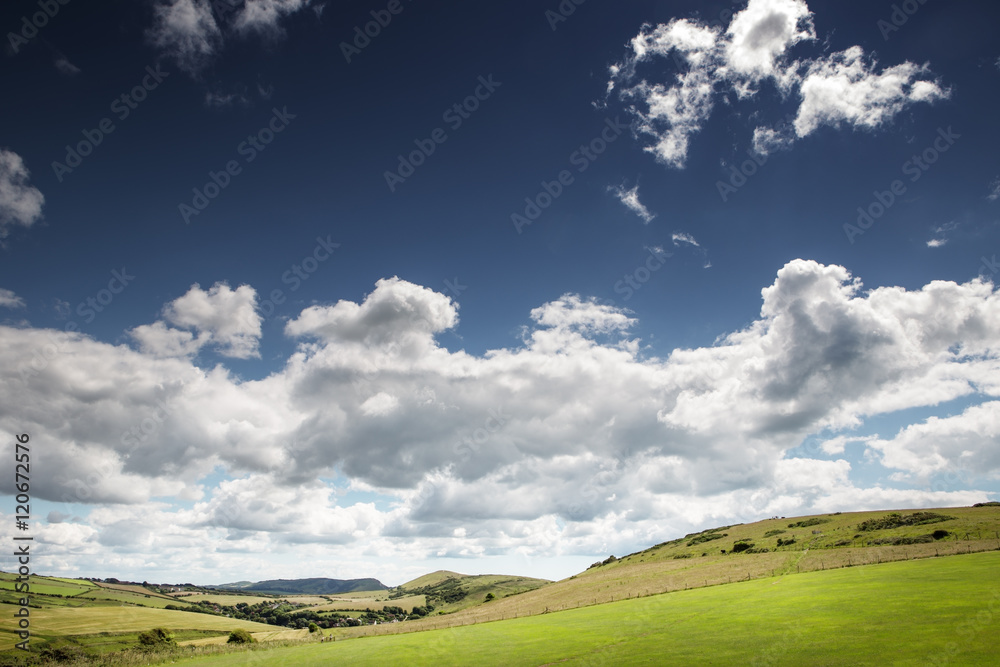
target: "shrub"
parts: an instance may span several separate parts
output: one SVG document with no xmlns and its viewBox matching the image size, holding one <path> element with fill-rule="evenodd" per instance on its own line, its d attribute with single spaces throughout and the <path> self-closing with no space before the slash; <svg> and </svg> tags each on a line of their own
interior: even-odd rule
<svg viewBox="0 0 1000 667">
<path fill-rule="evenodd" d="M 139 643 L 146 647 L 158 647 L 167 646 L 175 644 L 174 637 L 170 631 L 162 627 L 158 627 L 144 632 L 140 632 L 138 636 Z"/>
<path fill-rule="evenodd" d="M 786 531 L 782 529 L 773 529 L 775 530 L 770 530 L 765 533 L 763 537 L 772 537 L 776 535 L 785 533 Z"/>
<path fill-rule="evenodd" d="M 864 521 L 858 524 L 858 531 L 868 531 L 890 529 L 903 526 L 916 525 L 922 525 L 941 522 L 950 520 L 954 518 L 949 516 L 923 511 L 925 512 L 916 512 L 908 516 L 904 516 L 897 512 L 893 512 L 879 518 L 875 518 Z"/>
<path fill-rule="evenodd" d="M 785 539 L 779 538 L 777 541 L 777 547 L 785 546 L 790 545 L 796 543 L 796 540 L 793 538 L 789 538 Z"/>
<path fill-rule="evenodd" d="M 44 661 L 68 662 L 74 660 L 81 660 L 85 659 L 85 654 L 80 650 L 74 647 L 63 646 L 55 648 L 44 648 L 39 652 Z M 30 663 L 16 663 L 12 662 L 2 664 L 32 664 Z"/>
<path fill-rule="evenodd" d="M 673 556 L 673 559 L 683 559 L 692 558 L 694 554 L 686 553 L 684 554 L 677 554 Z"/>
<path fill-rule="evenodd" d="M 227 643 L 245 644 L 248 643 L 255 643 L 258 641 L 246 630 L 241 628 L 232 631 L 229 636 Z"/>
<path fill-rule="evenodd" d="M 315 623 L 314 622 L 310 622 L 308 626 L 308 629 L 309 633 L 314 633 L 320 630 L 319 626 Z"/>
<path fill-rule="evenodd" d="M 733 545 L 731 552 L 735 553 L 739 553 L 753 548 L 755 544 L 747 542 L 738 542 Z"/>
<path fill-rule="evenodd" d="M 484 601 L 487 602 L 494 600 L 495 598 L 494 594 L 490 591 L 485 597 Z"/>
<path fill-rule="evenodd" d="M 941 529 L 937 529 L 932 534 L 932 538 L 935 540 L 939 540 L 944 538 L 950 535 L 949 531 Z"/>
<path fill-rule="evenodd" d="M 827 519 L 815 517 L 815 518 L 808 519 L 788 524 L 788 528 L 804 527 L 808 527 L 822 524 L 832 521 L 829 519 Z"/>
<path fill-rule="evenodd" d="M 870 544 L 875 545 L 895 545 L 893 546 L 925 543 L 929 543 L 934 541 L 933 535 L 928 534 L 926 535 L 912 537 L 880 538 L 871 540 Z"/>
<path fill-rule="evenodd" d="M 1000 502 L 996 501 L 989 501 L 985 502 L 976 503 L 971 507 L 987 507 L 1000 506 Z"/>
<path fill-rule="evenodd" d="M 729 535 L 726 533 L 720 533 L 707 531 L 704 533 L 698 534 L 686 544 L 689 546 L 694 546 L 694 545 L 710 541 L 721 539 Z"/>
</svg>

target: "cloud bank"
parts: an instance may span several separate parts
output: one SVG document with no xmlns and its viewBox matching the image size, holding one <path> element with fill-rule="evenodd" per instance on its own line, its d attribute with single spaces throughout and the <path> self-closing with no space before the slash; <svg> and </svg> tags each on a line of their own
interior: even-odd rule
<svg viewBox="0 0 1000 667">
<path fill-rule="evenodd" d="M 459 326 L 458 306 L 446 296 L 398 278 L 380 280 L 364 301 L 312 306 L 287 323 L 285 331 L 298 345 L 281 370 L 260 380 L 242 381 L 221 365 L 205 369 L 191 362 L 192 348 L 213 343 L 221 356 L 246 356 L 256 349 L 260 322 L 247 323 L 257 297 L 250 286 L 198 288 L 167 304 L 162 321 L 134 329 L 135 348 L 98 342 L 80 334 L 0 326 L 0 428 L 9 435 L 28 431 L 38 443 L 32 489 L 37 498 L 64 504 L 59 516 L 79 514 L 80 503 L 94 506 L 86 520 L 53 522 L 39 530 L 58 565 L 113 544 L 123 564 L 134 554 L 158 553 L 164 567 L 199 552 L 204 567 L 252 565 L 256 553 L 289 544 L 346 549 L 384 557 L 586 554 L 657 542 L 702 522 L 817 511 L 975 502 L 988 496 L 983 491 L 935 491 L 929 483 L 940 471 L 960 470 L 973 480 L 1000 479 L 997 439 L 1000 409 L 1000 296 L 989 282 L 933 282 L 916 291 L 884 286 L 864 292 L 860 281 L 842 267 L 795 259 L 782 268 L 763 294 L 759 318 L 708 347 L 674 350 L 664 358 L 645 356 L 631 314 L 571 293 L 533 309 L 519 344 L 478 355 L 442 348 L 435 336 Z M 962 397 L 980 401 L 960 414 L 914 422 L 893 437 L 853 437 L 850 432 L 870 416 L 934 406 Z M 871 456 L 909 486 L 857 485 L 849 462 L 837 457 L 847 441 L 860 440 Z M 786 457 L 809 437 L 830 433 L 816 458 Z M 384 501 L 341 501 L 347 493 L 374 493 Z M 46 363 L 32 363 L 44 345 Z"/>
</svg>

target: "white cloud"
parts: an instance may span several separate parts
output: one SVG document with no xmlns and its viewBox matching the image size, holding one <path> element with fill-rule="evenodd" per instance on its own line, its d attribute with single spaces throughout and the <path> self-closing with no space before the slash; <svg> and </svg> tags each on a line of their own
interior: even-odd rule
<svg viewBox="0 0 1000 667">
<path fill-rule="evenodd" d="M 776 152 L 790 148 L 795 139 L 794 134 L 785 130 L 762 127 L 758 127 L 754 129 L 753 140 L 753 150 L 760 155 L 766 156 Z"/>
<path fill-rule="evenodd" d="M 258 347 L 262 321 L 256 310 L 256 291 L 244 284 L 233 291 L 226 283 L 217 283 L 206 292 L 196 284 L 184 295 L 165 306 L 162 312 L 166 321 L 181 328 L 169 328 L 163 320 L 130 330 L 130 335 L 137 341 L 144 352 L 161 357 L 192 355 L 211 342 L 222 356 L 245 359 L 259 356 Z"/>
<path fill-rule="evenodd" d="M 585 300 L 576 295 L 565 295 L 559 299 L 532 310 L 531 318 L 540 325 L 551 327 L 555 331 L 567 331 L 605 333 L 627 330 L 636 321 L 612 306 L 600 304 L 594 299 Z"/>
<path fill-rule="evenodd" d="M 987 475 L 995 479 L 1000 479 L 1000 401 L 989 401 L 966 409 L 959 415 L 941 418 L 932 416 L 925 421 L 905 427 L 892 440 L 873 440 L 867 444 L 880 456 L 883 465 L 910 473 L 925 478 L 933 474 L 955 469 L 961 470 L 968 475 Z"/>
<path fill-rule="evenodd" d="M 798 44 L 816 40 L 811 13 L 803 0 L 750 0 L 746 8 L 735 15 L 725 31 L 686 18 L 655 26 L 643 24 L 624 61 L 610 66 L 609 94 L 616 89 L 638 122 L 639 131 L 653 138 L 646 150 L 671 167 L 684 168 L 692 137 L 699 132 L 713 110 L 717 96 L 733 92 L 742 100 L 756 97 L 763 82 L 772 83 L 783 98 L 799 98 L 799 106 L 792 129 L 755 128 L 753 139 L 754 150 L 764 155 L 789 147 L 795 139 L 805 137 L 824 125 L 837 127 L 843 124 L 866 129 L 881 128 L 911 103 L 933 102 L 950 95 L 938 82 L 929 80 L 927 68 L 908 62 L 880 71 L 858 46 L 823 57 L 790 61 L 788 51 Z M 672 57 L 678 71 L 669 82 L 640 78 L 639 70 L 654 59 Z"/>
<path fill-rule="evenodd" d="M 916 102 L 931 102 L 948 97 L 950 93 L 937 83 L 917 78 L 927 73 L 927 68 L 907 62 L 876 73 L 874 60 L 866 58 L 863 49 L 856 46 L 810 64 L 799 89 L 802 100 L 794 123 L 798 137 L 805 137 L 823 125 L 837 127 L 844 123 L 860 128 L 875 129 L 887 123 L 907 106 Z"/>
<path fill-rule="evenodd" d="M 655 217 L 641 202 L 639 198 L 638 185 L 637 185 L 627 191 L 623 186 L 609 187 L 609 191 L 613 193 L 626 207 L 637 215 L 647 224 L 652 221 Z"/>
<path fill-rule="evenodd" d="M 246 0 L 241 6 L 225 3 L 213 3 L 208 0 L 159 0 L 154 9 L 154 24 L 147 32 L 147 37 L 153 45 L 175 60 L 181 69 L 196 75 L 224 48 L 226 36 L 234 32 L 244 34 L 252 32 L 261 34 L 278 35 L 282 32 L 281 19 L 310 5 L 308 0 Z M 219 11 L 213 14 L 213 8 Z"/>
<path fill-rule="evenodd" d="M 147 37 L 153 44 L 175 60 L 180 68 L 190 73 L 198 73 L 222 45 L 222 33 L 213 15 L 210 0 L 166 0 L 154 6 L 154 23 L 147 33 Z"/>
<path fill-rule="evenodd" d="M 196 338 L 193 332 L 168 327 L 162 320 L 149 325 L 142 325 L 133 329 L 129 333 L 139 345 L 140 349 L 147 354 L 158 357 L 182 357 L 195 355 L 210 339 L 210 335 L 207 331 L 202 333 Z"/>
<path fill-rule="evenodd" d="M 734 16 L 726 33 L 728 39 L 724 46 L 726 65 L 736 74 L 746 77 L 752 82 L 774 77 L 782 64 L 782 59 L 789 48 L 802 41 L 815 40 L 816 36 L 812 23 L 812 14 L 803 0 L 751 0 L 746 8 Z"/>
<path fill-rule="evenodd" d="M 371 416 L 380 417 L 389 415 L 397 409 L 400 403 L 398 398 L 390 394 L 383 392 L 379 392 L 363 402 L 360 406 L 361 413 L 367 416 Z"/>
<path fill-rule="evenodd" d="M 44 197 L 40 191 L 27 183 L 30 175 L 22 159 L 18 154 L 6 149 L 0 148 L 0 240 L 8 235 L 8 228 L 15 225 L 29 227 L 41 218 Z"/>
<path fill-rule="evenodd" d="M 1000 196 L 1000 177 L 997 177 L 990 186 L 990 191 L 986 198 L 990 201 L 996 201 Z"/>
<path fill-rule="evenodd" d="M 55 564 L 105 557 L 109 544 L 122 567 L 137 567 L 130 554 L 153 553 L 170 568 L 205 550 L 204 568 L 262 568 L 259 555 L 293 542 L 319 564 L 345 558 L 361 567 L 365 552 L 410 561 L 440 553 L 457 556 L 585 554 L 654 544 L 701 525 L 800 512 L 965 503 L 986 498 L 982 491 L 942 492 L 857 486 L 849 462 L 783 458 L 809 438 L 830 431 L 821 448 L 840 455 L 854 438 L 837 434 L 871 417 L 977 395 L 993 399 L 960 415 L 913 425 L 890 441 L 860 438 L 890 468 L 917 475 L 950 466 L 997 475 L 996 426 L 1000 393 L 1000 296 L 988 282 L 933 282 L 916 291 L 886 286 L 866 291 L 845 268 L 795 259 L 763 290 L 760 317 L 709 347 L 674 350 L 664 358 L 651 357 L 629 334 L 637 320 L 624 311 L 572 294 L 534 308 L 520 344 L 477 355 L 442 348 L 435 336 L 458 325 L 457 307 L 446 296 L 397 278 L 381 280 L 364 300 L 307 308 L 285 328 L 300 344 L 281 369 L 260 380 L 242 381 L 223 368 L 201 369 L 184 355 L 202 338 L 237 347 L 258 336 L 258 327 L 228 326 L 253 303 L 251 287 L 195 289 L 164 307 L 164 320 L 142 330 L 180 351 L 169 358 L 62 332 L 0 326 L 0 431 L 25 432 L 49 444 L 38 453 L 42 475 L 32 489 L 38 498 L 67 503 L 61 514 L 82 514 L 69 500 L 95 505 L 84 523 L 53 523 L 45 532 Z M 353 491 L 379 494 L 385 503 L 344 501 L 330 479 Z M 52 346 L 47 364 L 29 363 L 40 345 Z M 0 491 L 10 492 L 12 480 L 0 480 Z"/>
<path fill-rule="evenodd" d="M 0 288 L 0 308 L 22 308 L 25 306 L 25 302 L 11 290 Z"/>
<path fill-rule="evenodd" d="M 694 237 L 688 233 L 678 232 L 673 233 L 671 238 L 675 246 L 681 243 L 685 243 L 696 247 L 700 247 L 700 245 Z"/>
<path fill-rule="evenodd" d="M 436 333 L 455 327 L 458 322 L 457 306 L 448 298 L 427 288 L 394 278 L 378 280 L 374 291 L 360 305 L 349 301 L 341 301 L 333 306 L 314 306 L 306 309 L 286 326 L 286 334 L 298 337 L 313 337 L 328 341 L 346 341 L 382 344 L 386 342 L 416 337 L 426 342 Z"/>
<path fill-rule="evenodd" d="M 80 73 L 80 69 L 63 56 L 58 56 L 54 62 L 56 69 L 61 73 L 68 76 L 74 76 Z"/>
<path fill-rule="evenodd" d="M 947 239 L 942 239 L 931 239 L 926 242 L 927 247 L 935 248 L 942 247 L 947 244 Z"/>
<path fill-rule="evenodd" d="M 247 0 L 242 9 L 236 17 L 234 24 L 239 31 L 275 32 L 280 30 L 280 19 L 287 15 L 294 13 L 308 6 L 310 0 Z"/>
</svg>

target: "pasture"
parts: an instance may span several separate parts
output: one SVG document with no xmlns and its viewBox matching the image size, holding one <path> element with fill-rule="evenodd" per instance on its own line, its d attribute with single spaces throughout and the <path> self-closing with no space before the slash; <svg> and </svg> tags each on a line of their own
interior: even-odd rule
<svg viewBox="0 0 1000 667">
<path fill-rule="evenodd" d="M 1000 584 L 995 576 L 1000 567 L 1000 553 L 991 552 L 952 557 L 870 565 L 754 580 L 730 585 L 688 590 L 519 619 L 401 635 L 355 639 L 277 649 L 256 655 L 223 655 L 180 661 L 182 665 L 222 667 L 247 664 L 249 659 L 274 666 L 365 665 L 542 665 L 734 664 L 775 665 L 972 665 L 991 664 L 1000 652 Z"/>
</svg>

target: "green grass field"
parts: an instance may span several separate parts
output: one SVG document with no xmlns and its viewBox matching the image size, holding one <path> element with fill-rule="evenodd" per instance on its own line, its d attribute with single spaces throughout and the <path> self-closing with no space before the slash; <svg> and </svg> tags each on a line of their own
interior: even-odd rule
<svg viewBox="0 0 1000 667">
<path fill-rule="evenodd" d="M 501 575 L 465 575 L 443 571 L 431 573 L 391 590 L 326 596 L 282 596 L 317 610 L 336 610 L 357 619 L 363 609 L 434 603 L 434 612 L 422 619 L 325 631 L 338 642 L 315 643 L 316 635 L 217 616 L 162 609 L 167 604 L 186 604 L 204 598 L 224 605 L 278 598 L 198 591 L 189 596 L 161 594 L 141 586 L 33 576 L 30 595 L 33 649 L 69 647 L 106 660 L 125 660 L 118 649 L 136 646 L 138 632 L 159 626 L 174 629 L 181 643 L 201 646 L 222 662 L 250 658 L 283 664 L 320 664 L 329 651 L 344 651 L 343 661 L 370 665 L 351 652 L 371 647 L 390 664 L 404 659 L 419 664 L 464 664 L 466 659 L 489 664 L 510 664 L 507 653 L 526 664 L 566 659 L 568 664 L 641 663 L 642 650 L 667 651 L 667 662 L 693 661 L 705 664 L 697 652 L 706 650 L 712 664 L 738 656 L 758 664 L 921 664 L 920 656 L 956 641 L 949 664 L 975 664 L 983 651 L 996 649 L 993 619 L 1000 593 L 989 584 L 999 580 L 1000 506 L 866 512 L 769 519 L 749 524 L 721 527 L 671 540 L 620 558 L 611 558 L 560 582 Z M 286 659 L 287 650 L 258 646 L 249 652 L 222 646 L 230 630 L 247 626 L 261 641 L 296 645 L 297 654 Z M 0 616 L 0 663 L 10 655 L 15 640 L 13 616 Z M 13 575 L 0 573 L 0 603 L 17 604 Z M 845 649 L 826 663 L 831 638 L 844 643 Z M 149 664 L 150 657 L 137 654 L 116 665 Z M 890 647 L 892 635 L 905 639 L 899 659 Z M 188 648 L 155 660 L 174 660 L 198 648 Z M 810 644 L 825 652 L 806 656 Z M 486 648 L 467 647 L 465 641 L 483 643 Z M 959 628 L 957 618 L 972 619 Z"/>
<path fill-rule="evenodd" d="M 729 585 L 677 592 L 520 619 L 402 635 L 372 637 L 278 649 L 250 655 L 215 656 L 178 662 L 185 665 L 218 667 L 256 663 L 279 666 L 404 664 L 411 665 L 624 665 L 642 664 L 757 665 L 994 665 L 1000 652 L 1000 552 L 992 552 L 943 558 L 872 565 L 762 579 Z"/>
</svg>

